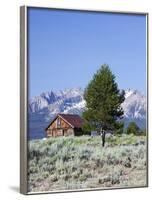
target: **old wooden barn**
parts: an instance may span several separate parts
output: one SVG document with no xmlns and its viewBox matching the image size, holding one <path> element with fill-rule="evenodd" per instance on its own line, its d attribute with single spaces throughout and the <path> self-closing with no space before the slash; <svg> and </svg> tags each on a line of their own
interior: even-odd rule
<svg viewBox="0 0 152 200">
<path fill-rule="evenodd" d="M 83 134 L 82 131 L 83 120 L 79 115 L 71 114 L 58 114 L 51 122 L 49 125 L 46 129 L 47 137 L 67 136 L 71 135 L 75 136 L 79 136 Z"/>
</svg>

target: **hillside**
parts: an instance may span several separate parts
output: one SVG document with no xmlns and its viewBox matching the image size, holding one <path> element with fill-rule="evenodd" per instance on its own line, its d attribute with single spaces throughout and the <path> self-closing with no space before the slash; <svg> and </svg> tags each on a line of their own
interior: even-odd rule
<svg viewBox="0 0 152 200">
<path fill-rule="evenodd" d="M 28 173 L 28 186 L 29 192 L 63 190 L 67 190 L 99 188 L 120 187 L 131 187 L 146 186 L 146 138 L 143 136 L 124 135 L 126 136 L 107 138 L 105 149 L 101 147 L 101 137 L 89 137 L 85 136 L 79 137 L 66 137 L 52 138 L 44 140 L 35 140 L 29 141 L 29 149 L 28 156 L 29 160 Z"/>
</svg>

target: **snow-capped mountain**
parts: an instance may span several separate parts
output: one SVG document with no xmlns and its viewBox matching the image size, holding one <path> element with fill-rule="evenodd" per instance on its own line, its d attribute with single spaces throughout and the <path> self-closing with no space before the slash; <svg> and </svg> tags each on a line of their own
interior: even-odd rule
<svg viewBox="0 0 152 200">
<path fill-rule="evenodd" d="M 124 117 L 129 118 L 141 119 L 145 119 L 146 115 L 146 100 L 145 96 L 141 94 L 141 93 L 136 90 L 133 90 L 129 89 L 125 91 L 125 100 L 122 105 L 124 112 Z"/>
<path fill-rule="evenodd" d="M 41 136 L 43 135 L 44 137 L 44 130 L 45 128 L 53 117 L 58 113 L 63 113 L 80 114 L 84 111 L 85 107 L 85 101 L 83 97 L 83 93 L 84 93 L 83 89 L 79 88 L 71 88 L 73 89 L 68 89 L 61 91 L 54 92 L 54 91 L 47 92 L 43 93 L 39 96 L 31 98 L 29 101 L 29 137 L 37 137 L 37 135 Z M 145 127 L 146 115 L 146 97 L 139 92 L 140 91 L 134 90 L 129 89 L 125 91 L 125 100 L 122 105 L 122 106 L 124 110 L 124 119 L 127 125 L 130 121 L 135 121 L 141 128 Z M 34 134 L 35 136 L 32 135 Z"/>
<path fill-rule="evenodd" d="M 53 91 L 49 92 L 43 93 L 39 96 L 33 97 L 29 102 L 29 112 L 31 113 L 41 112 L 45 111 L 44 112 L 48 111 L 51 116 L 60 112 L 65 113 L 72 113 L 71 109 L 72 110 L 74 109 L 80 111 L 85 107 L 85 103 L 83 97 L 83 90 L 80 88 L 74 88 L 72 89 L 67 89 L 62 91 L 54 92 Z"/>
</svg>

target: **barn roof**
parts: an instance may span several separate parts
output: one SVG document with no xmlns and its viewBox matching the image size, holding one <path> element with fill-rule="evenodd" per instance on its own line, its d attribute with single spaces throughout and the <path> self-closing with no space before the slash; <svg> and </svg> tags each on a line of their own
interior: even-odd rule
<svg viewBox="0 0 152 200">
<path fill-rule="evenodd" d="M 82 128 L 83 120 L 79 115 L 73 114 L 58 114 L 51 122 L 47 128 L 46 127 L 46 131 L 52 123 L 58 118 L 56 117 L 60 117 L 66 122 L 70 125 L 71 125 L 72 128 Z"/>
<path fill-rule="evenodd" d="M 74 114 L 59 114 L 59 116 L 60 116 L 68 122 L 75 128 L 81 128 L 83 123 L 83 119 L 78 115 Z"/>
</svg>

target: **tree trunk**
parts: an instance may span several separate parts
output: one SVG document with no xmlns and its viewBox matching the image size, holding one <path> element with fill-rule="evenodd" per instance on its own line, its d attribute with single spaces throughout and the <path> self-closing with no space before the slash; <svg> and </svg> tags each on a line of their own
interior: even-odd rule
<svg viewBox="0 0 152 200">
<path fill-rule="evenodd" d="M 106 131 L 102 130 L 102 147 L 106 146 L 105 145 L 105 132 Z"/>
</svg>

